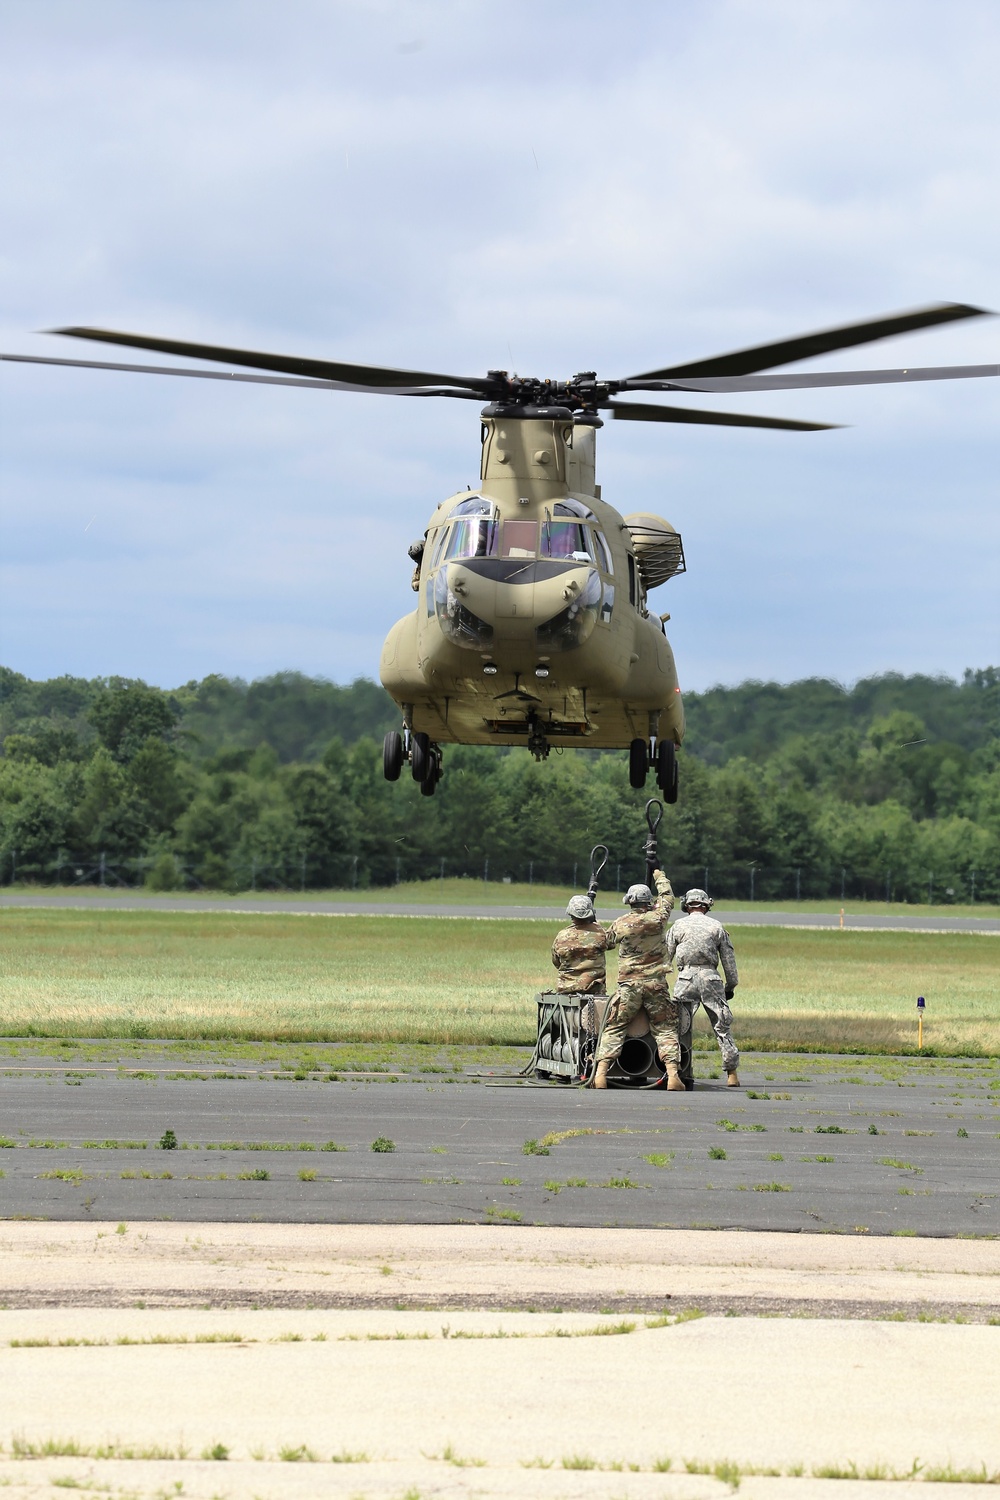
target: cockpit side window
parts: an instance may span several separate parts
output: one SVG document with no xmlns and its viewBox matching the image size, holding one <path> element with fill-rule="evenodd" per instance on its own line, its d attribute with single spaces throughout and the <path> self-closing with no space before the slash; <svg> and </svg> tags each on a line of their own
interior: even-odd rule
<svg viewBox="0 0 1000 1500">
<path fill-rule="evenodd" d="M 595 545 L 598 564 L 607 574 L 613 574 L 613 564 L 610 549 L 604 535 L 595 529 L 592 533 Z"/>
<path fill-rule="evenodd" d="M 553 508 L 554 517 L 574 517 L 584 520 L 595 520 L 593 514 L 589 508 L 581 502 L 570 497 L 556 502 Z"/>
</svg>

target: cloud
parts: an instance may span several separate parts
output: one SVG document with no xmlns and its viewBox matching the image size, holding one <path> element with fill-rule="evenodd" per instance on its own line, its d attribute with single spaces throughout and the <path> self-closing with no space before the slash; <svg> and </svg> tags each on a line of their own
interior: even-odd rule
<svg viewBox="0 0 1000 1500">
<path fill-rule="evenodd" d="M 6 234 L 0 257 L 0 344 L 10 350 L 80 354 L 31 330 L 88 321 L 273 349 L 473 373 L 498 365 L 556 377 L 586 367 L 614 375 L 943 297 L 1000 306 L 1000 210 L 993 187 L 1000 115 L 993 71 L 1000 21 L 991 0 L 930 1 L 636 0 L 627 7 L 512 0 L 503 15 L 462 3 L 298 3 L 292 12 L 270 0 L 50 1 L 43 7 L 8 7 L 0 19 Z M 376 670 L 381 636 L 412 605 L 405 548 L 440 498 L 476 478 L 476 406 L 0 366 L 1 657 L 31 675 L 123 671 L 168 684 L 216 670 L 251 676 L 286 666 L 346 679 Z M 599 438 L 604 495 L 622 508 L 662 510 L 684 530 L 691 572 L 661 593 L 687 687 L 749 675 L 854 677 L 879 668 L 956 671 L 997 658 L 996 389 L 982 385 L 791 393 L 701 402 L 848 423 L 847 432 L 809 435 L 609 425 Z M 859 352 L 827 366 L 997 361 L 997 328 L 984 320 Z"/>
</svg>

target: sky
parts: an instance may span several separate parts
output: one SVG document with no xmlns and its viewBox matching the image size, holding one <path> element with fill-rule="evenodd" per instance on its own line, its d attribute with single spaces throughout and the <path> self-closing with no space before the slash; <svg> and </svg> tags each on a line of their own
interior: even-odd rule
<svg viewBox="0 0 1000 1500">
<path fill-rule="evenodd" d="M 498 367 L 556 379 L 585 368 L 609 378 L 944 299 L 1000 310 L 1000 9 L 993 0 L 565 0 L 177 0 L 7 0 L 0 4 L 0 351 L 116 359 L 116 353 L 42 332 L 81 323 L 274 351 L 472 374 Z M 216 672 L 251 679 L 288 668 L 344 682 L 376 674 L 383 635 L 413 604 L 406 551 L 442 498 L 478 480 L 479 434 L 476 405 L 0 364 L 0 662 L 30 677 L 126 675 L 169 687 Z M 597 436 L 602 495 L 623 513 L 654 510 L 682 531 L 689 571 L 651 596 L 666 611 L 683 687 L 824 675 L 845 683 L 882 671 L 948 673 L 1000 662 L 999 380 L 694 398 L 691 404 L 846 424 L 840 431 L 809 433 L 611 423 Z M 798 365 L 797 370 L 998 362 L 1000 323 L 986 317 Z"/>
</svg>

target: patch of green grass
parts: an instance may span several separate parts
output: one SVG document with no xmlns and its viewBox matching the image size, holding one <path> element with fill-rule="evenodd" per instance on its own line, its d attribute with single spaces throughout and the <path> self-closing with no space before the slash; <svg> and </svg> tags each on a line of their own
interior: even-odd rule
<svg viewBox="0 0 1000 1500">
<path fill-rule="evenodd" d="M 293 914 L 113 911 L 8 909 L 3 918 L 8 941 L 0 965 L 4 994 L 3 1028 L 9 1035 L 115 1037 L 142 1046 L 138 1033 L 160 1036 L 167 1016 L 174 1037 L 225 1039 L 230 1046 L 259 1039 L 359 1043 L 532 1044 L 535 1018 L 530 1000 L 554 930 L 546 922 L 361 916 L 350 921 Z M 741 1041 L 749 1050 L 826 1051 L 873 1055 L 916 1052 L 910 1010 L 912 993 L 935 987 L 934 1045 L 935 1053 L 995 1056 L 1000 1052 L 993 945 L 979 935 L 908 932 L 811 931 L 741 928 Z M 491 886 L 501 900 L 510 900 L 515 887 Z M 464 888 L 482 898 L 482 884 L 468 882 Z M 371 896 L 396 900 L 402 888 Z M 81 1048 L 76 1061 L 91 1061 Z"/>
<path fill-rule="evenodd" d="M 792 1191 L 791 1186 L 774 1181 L 766 1183 L 753 1184 L 753 1191 L 758 1192 L 788 1192 Z"/>
<path fill-rule="evenodd" d="M 599 1185 L 604 1188 L 615 1189 L 638 1189 L 641 1185 L 626 1176 L 617 1177 L 613 1176 L 603 1183 Z"/>
<path fill-rule="evenodd" d="M 495 1204 L 487 1206 L 486 1213 L 487 1219 L 491 1221 L 502 1221 L 514 1223 L 519 1223 L 523 1221 L 523 1215 L 514 1209 Z"/>
<path fill-rule="evenodd" d="M 76 1183 L 89 1179 L 89 1174 L 85 1174 L 80 1168 L 58 1168 L 45 1171 L 38 1176 L 42 1179 L 52 1179 Z"/>
<path fill-rule="evenodd" d="M 86 1140 L 81 1143 L 82 1149 L 96 1149 L 143 1150 L 147 1149 L 148 1143 L 144 1141 L 107 1139 L 102 1141 Z"/>
<path fill-rule="evenodd" d="M 642 1159 L 654 1167 L 662 1169 L 670 1166 L 674 1159 L 674 1152 L 656 1152 L 644 1155 Z"/>
<path fill-rule="evenodd" d="M 921 1173 L 922 1169 L 909 1162 L 899 1159 L 888 1157 L 876 1158 L 876 1164 L 887 1166 L 895 1169 L 911 1171 L 915 1173 Z"/>
<path fill-rule="evenodd" d="M 505 1177 L 501 1179 L 501 1185 L 508 1186 L 512 1186 L 516 1187 L 521 1185 L 521 1179 L 512 1177 Z"/>
<path fill-rule="evenodd" d="M 542 1156 L 546 1156 L 550 1155 L 550 1149 L 546 1146 L 542 1145 L 538 1140 L 530 1138 L 523 1143 L 522 1149 L 522 1153 L 529 1156 L 533 1155 Z"/>
<path fill-rule="evenodd" d="M 377 1154 L 386 1154 L 393 1153 L 396 1149 L 395 1143 L 390 1138 L 383 1136 L 378 1136 L 371 1144 L 371 1151 Z"/>
<path fill-rule="evenodd" d="M 246 1181 L 266 1181 L 270 1179 L 270 1174 L 265 1168 L 258 1168 L 251 1171 L 241 1172 L 237 1174 L 237 1180 Z"/>
<path fill-rule="evenodd" d="M 307 1168 L 300 1168 L 298 1172 L 298 1177 L 301 1182 L 312 1182 L 316 1180 L 317 1174 L 316 1169 Z"/>
<path fill-rule="evenodd" d="M 714 1146 L 709 1148 L 708 1153 L 709 1158 L 715 1160 L 723 1160 L 727 1159 L 727 1153 L 725 1149 L 719 1146 Z"/>
</svg>

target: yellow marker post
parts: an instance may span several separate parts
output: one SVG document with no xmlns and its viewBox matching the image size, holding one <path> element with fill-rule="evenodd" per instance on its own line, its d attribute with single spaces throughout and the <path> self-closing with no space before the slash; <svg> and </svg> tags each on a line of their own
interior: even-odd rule
<svg viewBox="0 0 1000 1500">
<path fill-rule="evenodd" d="M 918 1050 L 922 1050 L 923 1042 L 923 1027 L 925 1007 L 925 997 L 919 996 L 916 1001 L 918 1012 Z"/>
<path fill-rule="evenodd" d="M 839 925 L 840 929 L 844 929 L 844 908 L 840 908 L 840 916 Z"/>
</svg>

